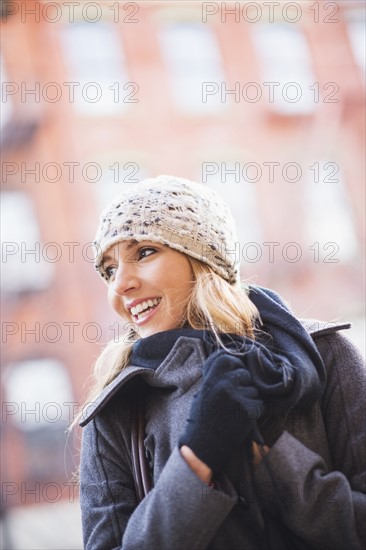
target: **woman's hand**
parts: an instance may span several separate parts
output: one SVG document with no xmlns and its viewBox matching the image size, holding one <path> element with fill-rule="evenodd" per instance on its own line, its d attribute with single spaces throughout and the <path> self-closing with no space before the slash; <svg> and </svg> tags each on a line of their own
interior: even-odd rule
<svg viewBox="0 0 366 550">
<path fill-rule="evenodd" d="M 203 482 L 208 483 L 211 481 L 213 472 L 205 463 L 201 461 L 189 447 L 185 445 L 183 445 L 180 450 L 181 454 L 193 471 Z"/>
<path fill-rule="evenodd" d="M 267 445 L 263 445 L 260 450 L 259 445 L 254 441 L 252 441 L 252 450 L 253 458 L 252 463 L 255 467 L 259 465 L 263 458 L 270 450 L 270 449 Z"/>
<path fill-rule="evenodd" d="M 263 413 L 263 401 L 259 396 L 258 391 L 252 384 L 252 378 L 240 359 L 221 350 L 212 354 L 204 363 L 201 387 L 197 395 L 193 398 L 188 420 L 185 429 L 178 442 L 180 448 L 185 445 L 190 448 L 196 456 L 216 474 L 221 471 L 234 452 L 240 448 L 246 440 L 250 441 L 250 433 L 256 429 L 256 419 Z"/>
<path fill-rule="evenodd" d="M 187 463 L 193 471 L 203 482 L 208 483 L 212 480 L 213 473 L 211 469 L 202 461 L 201 461 L 189 447 L 185 445 L 183 445 L 180 450 L 183 457 Z M 270 448 L 266 445 L 262 446 L 261 450 L 258 444 L 254 441 L 252 441 L 252 450 L 253 458 L 252 463 L 256 468 L 262 460 L 264 455 L 268 454 Z"/>
</svg>

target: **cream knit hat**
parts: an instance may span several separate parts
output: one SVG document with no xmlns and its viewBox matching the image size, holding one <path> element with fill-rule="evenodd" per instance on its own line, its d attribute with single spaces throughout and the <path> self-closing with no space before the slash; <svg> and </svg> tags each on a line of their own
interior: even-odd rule
<svg viewBox="0 0 366 550">
<path fill-rule="evenodd" d="M 145 180 L 132 186 L 124 191 L 102 212 L 94 244 L 95 250 L 95 266 L 102 277 L 107 278 L 102 266 L 103 254 L 115 243 L 127 240 L 143 241 L 147 240 L 164 244 L 208 264 L 219 275 L 232 284 L 239 282 L 239 270 L 235 260 L 235 243 L 237 239 L 234 220 L 226 204 L 216 192 L 206 186 L 181 178 L 173 176 L 162 175 L 155 178 Z"/>
</svg>

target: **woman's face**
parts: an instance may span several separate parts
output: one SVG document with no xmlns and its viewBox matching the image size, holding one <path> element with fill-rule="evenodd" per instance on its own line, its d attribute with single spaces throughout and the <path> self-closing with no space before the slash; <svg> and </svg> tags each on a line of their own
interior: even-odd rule
<svg viewBox="0 0 366 550">
<path fill-rule="evenodd" d="M 114 245 L 104 254 L 103 261 L 108 283 L 108 300 L 115 311 L 127 322 L 132 322 L 137 326 L 140 337 L 145 337 L 163 331 L 180 327 L 185 317 L 186 306 L 191 292 L 194 279 L 192 269 L 187 256 L 164 245 L 148 241 L 139 242 L 133 241 L 124 241 Z"/>
</svg>

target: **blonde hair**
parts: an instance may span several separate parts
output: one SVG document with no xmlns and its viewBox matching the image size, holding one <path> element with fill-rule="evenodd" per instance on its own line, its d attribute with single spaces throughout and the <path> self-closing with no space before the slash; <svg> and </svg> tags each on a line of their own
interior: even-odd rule
<svg viewBox="0 0 366 550">
<path fill-rule="evenodd" d="M 257 309 L 248 297 L 246 289 L 238 283 L 231 285 L 212 270 L 210 266 L 194 258 L 187 256 L 190 262 L 194 277 L 191 294 L 186 305 L 186 314 L 182 323 L 194 329 L 204 329 L 212 331 L 220 346 L 225 347 L 220 337 L 220 333 L 229 333 L 254 338 L 254 324 L 259 315 Z M 103 350 L 95 363 L 93 371 L 93 384 L 85 401 L 76 416 L 71 426 L 72 427 L 82 419 L 84 407 L 93 402 L 104 388 L 113 381 L 122 370 L 128 366 L 133 345 L 139 338 L 139 334 L 131 329 L 127 335 L 123 335 L 119 341 L 110 341 Z"/>
</svg>

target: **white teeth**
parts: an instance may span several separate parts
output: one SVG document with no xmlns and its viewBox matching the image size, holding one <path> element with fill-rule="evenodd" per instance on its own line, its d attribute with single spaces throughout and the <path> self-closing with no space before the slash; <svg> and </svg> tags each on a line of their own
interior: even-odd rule
<svg viewBox="0 0 366 550">
<path fill-rule="evenodd" d="M 159 304 L 161 299 L 155 298 L 154 299 L 150 299 L 146 301 L 140 303 L 136 306 L 132 308 L 131 309 L 131 314 L 140 318 L 140 313 L 150 308 Z"/>
</svg>

